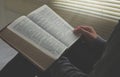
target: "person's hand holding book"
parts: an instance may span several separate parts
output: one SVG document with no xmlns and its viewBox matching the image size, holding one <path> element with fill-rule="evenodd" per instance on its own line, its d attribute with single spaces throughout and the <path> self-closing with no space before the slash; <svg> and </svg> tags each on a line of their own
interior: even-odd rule
<svg viewBox="0 0 120 77">
<path fill-rule="evenodd" d="M 82 34 L 85 38 L 86 39 L 90 41 L 93 40 L 97 39 L 97 34 L 93 27 L 89 26 L 79 26 L 75 27 L 75 28 L 73 32 L 77 35 Z"/>
</svg>

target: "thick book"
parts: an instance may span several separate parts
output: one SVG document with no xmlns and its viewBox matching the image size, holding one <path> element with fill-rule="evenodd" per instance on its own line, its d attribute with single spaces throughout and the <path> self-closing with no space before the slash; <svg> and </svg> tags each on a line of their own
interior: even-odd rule
<svg viewBox="0 0 120 77">
<path fill-rule="evenodd" d="M 1 29 L 0 36 L 0 37 L 10 45 L 17 50 L 26 57 L 40 68 L 40 69 L 45 70 L 56 60 L 63 54 L 65 50 L 72 46 L 79 38 L 78 36 L 74 35 L 73 30 L 74 28 L 71 26 L 57 14 L 50 8 L 46 5 L 43 5 L 43 6 L 37 9 L 26 16 L 22 16 L 17 19 L 2 30 Z"/>
</svg>

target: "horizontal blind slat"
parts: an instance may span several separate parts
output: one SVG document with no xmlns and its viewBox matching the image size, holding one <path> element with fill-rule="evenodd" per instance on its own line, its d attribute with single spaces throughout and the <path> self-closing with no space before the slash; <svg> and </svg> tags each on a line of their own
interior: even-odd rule
<svg viewBox="0 0 120 77">
<path fill-rule="evenodd" d="M 57 2 L 57 4 L 60 4 L 65 5 L 70 7 L 74 7 L 78 9 L 84 9 L 93 11 L 98 12 L 100 12 L 106 14 L 112 15 L 117 17 L 120 16 L 120 13 L 117 12 L 120 12 L 120 11 L 116 12 L 113 11 L 112 12 L 113 8 L 110 12 L 110 10 L 102 9 L 99 8 L 94 5 L 95 6 L 90 5 L 92 6 L 84 5 L 80 4 L 79 6 L 76 4 L 67 3 L 63 3 Z M 115 10 L 117 11 L 119 9 L 114 9 Z M 110 7 L 109 9 L 111 9 Z"/>
<path fill-rule="evenodd" d="M 57 0 L 53 3 L 54 5 L 55 6 L 59 8 L 64 8 L 64 10 L 69 10 L 70 12 L 70 10 L 75 12 L 78 13 L 84 13 L 88 15 L 91 15 L 99 17 L 108 18 L 109 20 L 109 18 L 113 20 L 117 20 L 120 19 L 120 9 L 119 11 L 120 7 L 120 1 L 112 0 L 104 1 L 106 0 L 74 0 L 76 1 L 70 0 Z"/>
<path fill-rule="evenodd" d="M 79 14 L 77 15 L 81 14 L 86 15 L 87 17 L 87 15 L 99 18 L 112 21 L 116 21 L 116 19 L 113 19 L 109 17 L 101 17 L 103 16 L 93 14 L 89 12 L 85 12 L 82 10 L 78 11 L 78 10 L 69 9 L 69 7 L 62 7 L 64 6 L 60 7 L 58 6 L 60 5 L 55 5 L 59 7 L 59 9 L 65 10 L 68 9 L 66 10 Z"/>
</svg>

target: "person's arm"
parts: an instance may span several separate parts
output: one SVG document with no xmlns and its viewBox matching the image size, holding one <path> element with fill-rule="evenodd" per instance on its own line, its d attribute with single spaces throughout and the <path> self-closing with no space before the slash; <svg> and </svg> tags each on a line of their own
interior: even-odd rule
<svg viewBox="0 0 120 77">
<path fill-rule="evenodd" d="M 101 48 L 99 49 L 103 49 L 104 48 L 106 44 L 106 40 L 105 40 L 100 36 L 98 34 L 97 38 L 89 43 L 92 47 L 96 47 L 96 46 Z"/>
<path fill-rule="evenodd" d="M 104 52 L 106 45 L 106 41 L 97 34 L 93 27 L 89 26 L 78 26 L 74 29 L 74 33 L 77 35 L 82 34 L 81 39 L 81 40 L 85 42 L 85 43 L 89 49 L 91 51 L 89 51 L 91 56 L 89 56 L 93 58 L 92 62 L 93 60 L 93 64 L 97 64 L 95 63 L 100 59 Z"/>
<path fill-rule="evenodd" d="M 87 74 L 84 73 L 79 69 L 72 64 L 71 63 L 66 57 L 63 56 L 55 62 L 50 69 L 51 75 L 53 77 L 87 77 Z"/>
<path fill-rule="evenodd" d="M 87 74 L 83 73 L 83 71 L 82 71 L 76 67 L 72 64 L 71 63 L 66 57 L 61 57 L 59 60 L 54 63 L 50 69 L 52 77 L 87 77 Z M 100 39 L 102 38 L 98 36 L 94 30 L 94 29 L 87 26 L 83 27 L 79 26 L 80 27 L 75 28 L 74 32 L 76 35 L 80 35 L 78 34 L 81 33 L 83 35 L 87 42 L 92 43 L 90 44 L 95 46 L 91 46 L 93 47 L 96 46 L 94 47 L 99 47 L 100 50 L 100 47 L 99 46 L 103 44 L 105 45 L 105 43 L 103 39 Z M 96 48 L 97 50 L 99 49 L 97 48 Z M 98 53 L 97 51 L 96 53 Z"/>
<path fill-rule="evenodd" d="M 98 35 L 97 34 L 93 27 L 89 26 L 78 26 L 74 29 L 74 33 L 77 35 L 82 34 L 82 37 L 81 37 L 84 42 L 86 42 L 86 45 L 87 43 L 89 47 L 94 48 L 99 48 L 97 49 L 101 50 L 101 53 L 104 49 L 106 44 L 106 40 L 105 40 Z"/>
</svg>

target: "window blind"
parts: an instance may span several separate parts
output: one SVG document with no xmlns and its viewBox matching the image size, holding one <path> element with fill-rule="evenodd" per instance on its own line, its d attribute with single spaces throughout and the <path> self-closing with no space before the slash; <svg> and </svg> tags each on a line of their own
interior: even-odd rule
<svg viewBox="0 0 120 77">
<path fill-rule="evenodd" d="M 120 1 L 118 0 L 55 0 L 53 3 L 53 4 L 56 8 L 60 8 L 61 9 L 70 11 L 78 14 L 82 14 L 96 17 L 108 20 L 115 21 L 119 20 L 120 18 Z"/>
</svg>

